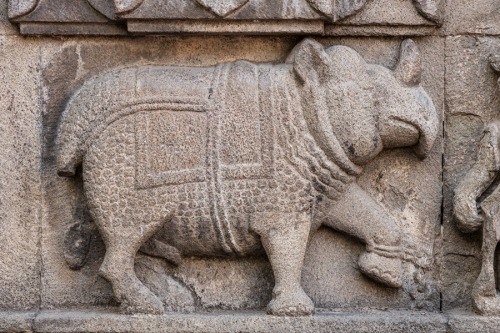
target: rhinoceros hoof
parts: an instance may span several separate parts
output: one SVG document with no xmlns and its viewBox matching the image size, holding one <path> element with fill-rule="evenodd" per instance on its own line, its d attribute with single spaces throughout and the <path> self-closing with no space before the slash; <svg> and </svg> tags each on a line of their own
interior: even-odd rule
<svg viewBox="0 0 500 333">
<path fill-rule="evenodd" d="M 162 303 L 158 297 L 145 287 L 139 288 L 134 288 L 135 290 L 131 292 L 127 295 L 127 298 L 122 301 L 120 307 L 122 312 L 126 314 L 164 314 L 164 308 Z"/>
<path fill-rule="evenodd" d="M 307 296 L 303 290 L 298 291 L 298 292 L 285 295 L 283 293 L 275 296 L 267 306 L 267 313 L 272 315 L 281 316 L 302 316 L 311 315 L 314 311 L 314 304 L 311 299 Z"/>
<path fill-rule="evenodd" d="M 374 280 L 389 287 L 398 288 L 402 286 L 402 263 L 400 258 L 388 258 L 372 252 L 366 252 L 361 254 L 359 258 L 358 265 L 362 273 Z"/>
</svg>

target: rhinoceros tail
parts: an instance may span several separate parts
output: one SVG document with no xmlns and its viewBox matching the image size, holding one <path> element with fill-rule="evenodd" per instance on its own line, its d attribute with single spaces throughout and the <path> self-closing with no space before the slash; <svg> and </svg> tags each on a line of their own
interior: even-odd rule
<svg viewBox="0 0 500 333">
<path fill-rule="evenodd" d="M 82 161 L 89 145 L 94 138 L 106 127 L 113 115 L 121 110 L 121 104 L 128 99 L 133 99 L 135 80 L 135 70 L 131 68 L 117 70 L 94 77 L 86 81 L 81 88 L 74 93 L 62 114 L 57 136 L 57 175 L 68 177 L 74 176 L 77 168 Z"/>
</svg>

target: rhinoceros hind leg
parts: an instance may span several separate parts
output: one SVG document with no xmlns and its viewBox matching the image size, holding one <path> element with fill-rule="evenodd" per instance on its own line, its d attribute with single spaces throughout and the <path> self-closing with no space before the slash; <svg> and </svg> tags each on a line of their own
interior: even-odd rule
<svg viewBox="0 0 500 333">
<path fill-rule="evenodd" d="M 121 247 L 111 245 L 107 247 L 105 258 L 101 266 L 99 274 L 111 283 L 115 297 L 120 304 L 121 309 L 124 313 L 131 314 L 143 313 L 148 314 L 164 314 L 164 308 L 162 303 L 137 277 L 134 270 L 134 264 L 135 254 Z"/>
<path fill-rule="evenodd" d="M 275 280 L 272 299 L 267 308 L 267 313 L 282 316 L 295 316 L 308 315 L 314 313 L 314 304 L 301 287 L 301 276 L 304 258 L 309 235 L 310 225 L 310 220 L 306 214 L 299 213 L 297 214 L 284 215 L 271 214 L 258 223 L 255 229 L 259 234 L 271 264 Z"/>
<path fill-rule="evenodd" d="M 162 303 L 137 277 L 134 270 L 135 256 L 140 247 L 158 231 L 171 216 L 167 214 L 165 218 L 157 219 L 150 221 L 137 217 L 133 219 L 134 224 L 130 225 L 124 225 L 125 216 L 121 216 L 115 213 L 115 218 L 96 214 L 97 218 L 95 220 L 99 228 L 106 246 L 106 253 L 102 264 L 100 268 L 99 274 L 111 283 L 115 297 L 121 305 L 122 312 L 131 313 L 160 314 L 164 313 L 164 308 Z"/>
<path fill-rule="evenodd" d="M 180 265 L 182 261 L 182 256 L 178 249 L 175 247 L 162 242 L 154 238 L 152 238 L 142 245 L 139 251 L 150 256 L 163 258 L 166 261 L 176 266 Z"/>
</svg>

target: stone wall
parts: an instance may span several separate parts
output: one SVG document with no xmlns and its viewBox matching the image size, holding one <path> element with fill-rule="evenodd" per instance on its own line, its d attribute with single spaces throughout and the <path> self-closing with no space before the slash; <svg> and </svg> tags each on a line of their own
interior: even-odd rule
<svg viewBox="0 0 500 333">
<path fill-rule="evenodd" d="M 472 290 L 483 261 L 481 231 L 466 234 L 458 230 L 453 213 L 454 191 L 477 161 L 485 126 L 499 118 L 500 96 L 491 57 L 500 54 L 500 3 L 495 0 L 368 0 L 302 1 L 255 0 L 243 1 L 175 0 L 114 1 L 0 0 L 0 139 L 0 331 L 77 332 L 155 331 L 196 332 L 332 331 L 347 332 L 461 332 L 496 331 L 499 317 L 480 315 Z M 125 108 L 121 101 L 134 91 L 134 98 L 150 97 L 143 108 L 174 119 L 157 123 L 145 121 L 151 153 L 146 161 L 177 143 L 161 130 L 179 124 L 171 110 L 184 108 L 184 102 L 151 107 L 160 96 L 180 98 L 202 91 L 211 66 L 246 60 L 251 71 L 270 70 L 269 102 L 259 73 L 255 83 L 247 72 L 233 75 L 238 84 L 232 94 L 222 95 L 228 107 L 218 107 L 215 86 L 208 87 L 209 119 L 234 112 L 236 118 L 221 124 L 222 137 L 213 150 L 244 170 L 232 178 L 214 167 L 215 176 L 224 181 L 177 181 L 141 188 L 136 178 L 125 192 L 126 173 L 138 174 L 140 166 L 122 161 L 139 160 L 141 118 L 113 118 L 92 143 L 85 141 L 101 123 L 103 113 Z M 293 162 L 301 143 L 293 141 L 283 148 L 281 120 L 270 120 L 269 141 L 264 141 L 266 122 L 281 110 L 292 113 L 291 121 L 307 112 L 297 140 L 312 137 L 314 161 Z M 76 168 L 76 177 L 63 177 L 59 163 L 64 132 L 80 133 L 85 155 Z M 320 162 L 329 140 L 338 141 L 344 155 L 363 171 L 352 172 L 335 158 L 328 172 L 338 172 L 329 185 L 311 165 Z M 246 242 L 241 252 L 207 250 L 210 232 L 236 233 L 236 242 Z M 272 150 L 271 174 L 249 176 L 248 166 L 263 164 L 268 149 Z M 412 149 L 429 131 L 435 137 L 423 160 Z M 182 160 L 185 147 L 166 157 L 173 163 L 194 163 L 195 153 Z M 115 246 L 117 254 L 107 273 L 98 273 L 105 256 Z M 194 220 L 189 213 L 206 202 L 209 219 Z M 230 227 L 211 230 L 207 224 L 227 214 Z M 158 314 L 147 306 L 151 292 L 167 314 Z M 145 229 L 158 215 L 166 226 L 149 232 Z M 244 104 L 252 84 L 257 85 L 257 102 Z M 174 137 L 194 145 L 197 138 L 188 132 Z M 299 273 L 306 300 L 293 281 L 293 269 Z M 252 163 L 245 160 L 245 149 L 256 149 L 258 155 Z M 319 98 L 339 90 L 335 103 Z M 132 273 L 126 271 L 128 250 L 132 252 Z M 329 111 L 327 118 L 309 120 L 324 109 Z M 219 127 L 208 121 L 207 138 Z M 324 134 L 323 124 L 329 120 L 334 131 Z M 248 145 L 252 129 L 258 132 L 256 142 Z M 164 170 L 173 168 L 163 159 L 156 163 Z M 135 230 L 146 233 L 134 246 Z M 121 205 L 107 223 L 105 214 Z M 302 192 L 307 208 L 297 208 Z M 315 305 L 315 314 L 310 315 L 308 296 Z M 414 106 L 426 121 L 409 113 Z M 191 250 L 185 243 L 191 237 L 197 239 Z M 495 181 L 477 205 L 494 190 Z M 367 138 L 372 150 L 363 155 Z M 169 235 L 168 222 L 178 231 Z M 279 295 L 291 292 L 289 299 L 281 300 Z M 174 177 L 164 171 L 159 179 Z M 135 207 L 127 197 L 138 199 Z M 349 64 L 359 57 L 360 65 Z M 213 184 L 213 191 L 202 186 Z"/>
</svg>

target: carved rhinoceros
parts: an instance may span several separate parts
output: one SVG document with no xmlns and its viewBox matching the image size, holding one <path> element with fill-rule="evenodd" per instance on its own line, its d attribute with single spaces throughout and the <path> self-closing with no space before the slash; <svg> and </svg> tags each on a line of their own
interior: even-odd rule
<svg viewBox="0 0 500 333">
<path fill-rule="evenodd" d="M 313 312 L 315 306 L 300 285 L 304 254 L 311 233 L 323 225 L 356 237 L 366 244 L 366 251 L 359 258 L 359 268 L 364 274 L 390 287 L 400 287 L 402 283 L 402 259 L 401 232 L 393 218 L 355 183 L 365 164 L 386 148 L 415 146 L 417 154 L 423 158 L 431 148 L 438 132 L 438 118 L 432 101 L 420 86 L 421 60 L 415 43 L 410 40 L 403 41 L 399 63 L 394 71 L 378 65 L 370 65 L 351 48 L 340 46 L 326 48 L 312 40 L 305 40 L 295 47 L 285 64 L 255 64 L 244 61 L 200 68 L 186 67 L 148 66 L 113 70 L 90 79 L 75 93 L 63 114 L 58 133 L 58 174 L 73 177 L 78 166 L 82 165 L 85 194 L 90 212 L 106 245 L 106 254 L 99 273 L 112 284 L 115 296 L 125 311 L 131 313 L 163 313 L 162 303 L 134 274 L 134 259 L 138 250 L 176 262 L 184 256 L 239 256 L 266 253 L 272 266 L 276 285 L 267 312 L 278 315 L 305 315 Z"/>
</svg>

